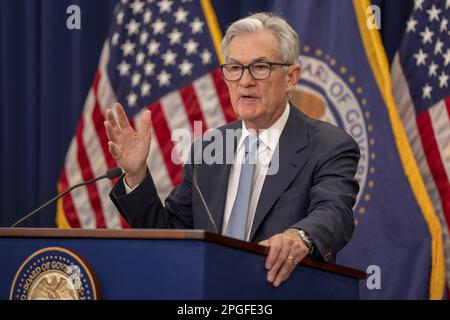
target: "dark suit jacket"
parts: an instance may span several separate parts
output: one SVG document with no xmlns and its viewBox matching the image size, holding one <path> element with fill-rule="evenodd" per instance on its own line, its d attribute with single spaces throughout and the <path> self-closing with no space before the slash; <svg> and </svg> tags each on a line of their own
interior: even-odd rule
<svg viewBox="0 0 450 320">
<path fill-rule="evenodd" d="M 343 130 L 327 123 L 309 118 L 296 108 L 291 106 L 290 114 L 278 144 L 280 161 L 278 174 L 266 176 L 257 207 L 249 241 L 257 243 L 289 228 L 300 228 L 309 234 L 314 243 L 318 256 L 327 261 L 335 261 L 336 253 L 345 246 L 352 236 L 354 225 L 352 206 L 354 205 L 359 186 L 354 178 L 359 158 L 359 149 L 357 143 Z M 119 179 L 110 194 L 111 199 L 128 222 L 134 228 L 192 228 L 213 231 L 210 221 L 198 194 L 192 187 L 193 164 L 186 164 L 183 169 L 183 181 L 170 194 L 163 205 L 158 197 L 154 183 L 150 175 L 130 194 L 126 194 L 123 179 Z M 222 225 L 230 168 L 229 164 L 202 164 L 197 167 L 197 181 L 220 233 Z M 236 121 L 218 129 L 224 133 L 226 129 L 242 129 L 242 121 Z"/>
</svg>

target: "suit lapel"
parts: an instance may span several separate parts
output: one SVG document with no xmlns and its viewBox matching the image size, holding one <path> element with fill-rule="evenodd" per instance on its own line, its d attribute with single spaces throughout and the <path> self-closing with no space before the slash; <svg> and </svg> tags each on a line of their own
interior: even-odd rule
<svg viewBox="0 0 450 320">
<path fill-rule="evenodd" d="M 276 201 L 282 194 L 290 184 L 292 180 L 296 177 L 305 164 L 309 154 L 308 147 L 307 124 L 305 116 L 293 106 L 291 106 L 289 117 L 281 136 L 277 147 L 279 154 L 279 164 L 278 173 L 266 176 L 259 200 L 257 206 L 250 236 L 250 239 L 253 239 L 254 235 L 264 219 Z M 277 154 L 274 151 L 274 156 Z"/>
<path fill-rule="evenodd" d="M 205 170 L 202 174 L 202 181 L 204 178 L 207 182 L 205 184 L 211 187 L 203 189 L 207 203 L 210 205 L 211 214 L 217 226 L 219 234 L 221 233 L 223 226 L 223 220 L 226 200 L 228 189 L 228 184 L 230 172 L 232 166 L 232 162 L 237 146 L 237 141 L 239 141 L 239 136 L 234 137 L 233 152 L 229 153 L 226 152 L 227 140 L 226 131 L 222 132 L 224 137 L 223 152 L 225 159 L 223 159 L 223 164 L 214 164 L 202 167 Z M 242 121 L 237 121 L 228 125 L 225 129 L 234 131 L 242 128 Z"/>
</svg>

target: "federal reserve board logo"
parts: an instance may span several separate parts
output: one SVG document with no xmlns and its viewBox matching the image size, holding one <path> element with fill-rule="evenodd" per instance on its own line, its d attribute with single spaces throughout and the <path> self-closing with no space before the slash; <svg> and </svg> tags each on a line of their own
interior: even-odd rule
<svg viewBox="0 0 450 320">
<path fill-rule="evenodd" d="M 94 300 L 98 298 L 98 289 L 94 281 L 94 274 L 77 254 L 67 249 L 55 247 L 45 248 L 34 253 L 21 265 L 17 272 L 12 285 L 10 293 L 10 300 Z"/>
<path fill-rule="evenodd" d="M 300 63 L 302 67 L 302 77 L 295 90 L 291 92 L 290 100 L 305 113 L 311 117 L 328 122 L 344 129 L 358 143 L 361 155 L 356 174 L 356 178 L 360 186 L 360 190 L 355 207 L 355 224 L 364 216 L 374 184 L 372 177 L 375 172 L 375 168 L 373 164 L 376 155 L 372 149 L 375 143 L 373 136 L 373 126 L 370 122 L 371 114 L 367 107 L 369 103 L 365 94 L 365 90 L 348 68 L 339 64 L 334 58 L 319 49 L 314 49 L 306 45 L 303 49 L 303 53 L 300 57 Z"/>
</svg>

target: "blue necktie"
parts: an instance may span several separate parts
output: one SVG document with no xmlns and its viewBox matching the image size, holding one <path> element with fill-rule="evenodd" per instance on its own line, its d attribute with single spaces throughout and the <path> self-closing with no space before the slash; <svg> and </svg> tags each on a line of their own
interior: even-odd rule
<svg viewBox="0 0 450 320">
<path fill-rule="evenodd" d="M 253 182 L 253 176 L 256 163 L 256 157 L 255 157 L 258 144 L 258 139 L 256 136 L 248 135 L 244 141 L 245 149 L 244 160 L 241 166 L 241 170 L 237 193 L 236 197 L 226 230 L 225 235 L 234 238 L 244 240 L 251 193 Z"/>
</svg>

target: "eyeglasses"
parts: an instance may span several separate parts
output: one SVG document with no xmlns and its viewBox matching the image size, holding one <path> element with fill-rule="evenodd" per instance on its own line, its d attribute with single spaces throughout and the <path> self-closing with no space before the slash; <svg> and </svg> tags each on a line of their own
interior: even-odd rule
<svg viewBox="0 0 450 320">
<path fill-rule="evenodd" d="M 250 74 L 254 80 L 264 80 L 269 78 L 271 74 L 273 66 L 291 66 L 291 64 L 282 63 L 274 62 L 254 62 L 247 65 L 243 65 L 238 63 L 234 63 L 224 64 L 220 65 L 224 79 L 228 81 L 237 81 L 241 79 L 245 69 L 248 69 Z"/>
</svg>

